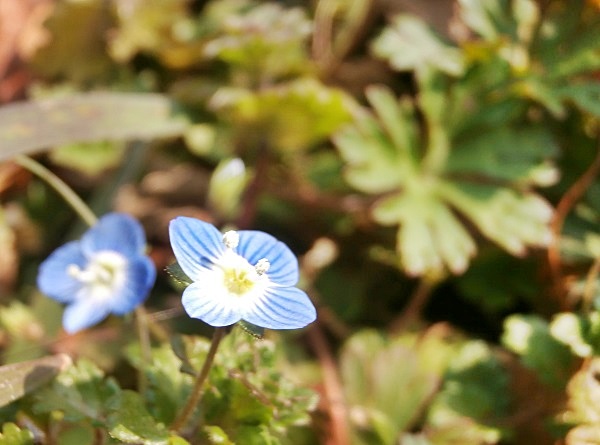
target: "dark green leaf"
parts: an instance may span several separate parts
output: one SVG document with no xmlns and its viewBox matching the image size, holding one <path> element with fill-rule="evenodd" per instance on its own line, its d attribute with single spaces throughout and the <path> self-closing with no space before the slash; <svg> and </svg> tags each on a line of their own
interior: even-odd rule
<svg viewBox="0 0 600 445">
<path fill-rule="evenodd" d="M 265 329 L 262 327 L 257 326 L 244 320 L 241 320 L 238 324 L 242 329 L 253 337 L 257 339 L 262 339 L 264 336 Z"/>
<path fill-rule="evenodd" d="M 166 271 L 173 280 L 178 286 L 186 287 L 193 283 L 192 279 L 188 277 L 177 262 L 169 265 L 165 268 Z"/>
</svg>

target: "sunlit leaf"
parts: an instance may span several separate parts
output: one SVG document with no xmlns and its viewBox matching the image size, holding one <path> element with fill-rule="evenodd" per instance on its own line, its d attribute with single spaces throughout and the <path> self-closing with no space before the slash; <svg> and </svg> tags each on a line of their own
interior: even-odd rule
<svg viewBox="0 0 600 445">
<path fill-rule="evenodd" d="M 305 72 L 310 65 L 307 55 L 305 41 L 310 34 L 312 26 L 302 8 L 286 8 L 276 3 L 271 2 L 262 4 L 242 10 L 237 14 L 231 14 L 223 19 L 220 35 L 208 42 L 205 48 L 205 54 L 209 57 L 218 58 L 230 64 L 236 69 L 240 70 L 251 79 L 258 81 L 271 80 L 286 75 Z"/>
<path fill-rule="evenodd" d="M 12 423 L 4 423 L 2 427 L 2 432 L 0 435 L 0 445 L 34 445 L 34 437 L 31 431 L 24 429 L 20 429 L 16 424 Z"/>
<path fill-rule="evenodd" d="M 512 315 L 505 319 L 502 341 L 505 346 L 520 356 L 524 365 L 536 373 L 540 381 L 554 388 L 562 388 L 566 383 L 570 375 L 570 371 L 575 361 L 568 346 L 560 342 L 551 335 L 548 323 L 544 320 L 536 316 Z"/>
<path fill-rule="evenodd" d="M 247 184 L 251 178 L 251 172 L 247 170 L 243 161 L 239 158 L 233 158 L 231 159 L 225 159 L 219 163 L 213 172 L 209 185 L 208 196 L 209 205 L 225 220 L 234 220 L 239 213 L 242 196 Z"/>
<path fill-rule="evenodd" d="M 391 25 L 387 27 L 373 43 L 372 49 L 377 56 L 388 60 L 393 68 L 400 71 L 429 69 L 431 67 L 451 75 L 461 75 L 464 69 L 464 65 L 462 53 L 458 48 L 447 45 L 430 30 L 426 23 L 414 16 L 408 15 L 400 15 L 395 17 Z"/>
<path fill-rule="evenodd" d="M 400 433 L 411 427 L 429 399 L 435 392 L 451 354 L 452 347 L 433 332 L 420 341 L 409 335 L 388 339 L 374 331 L 363 331 L 350 338 L 344 346 L 341 357 L 341 373 L 347 398 L 351 411 L 356 413 L 354 420 L 356 431 L 366 435 L 369 431 L 379 437 L 380 443 L 389 444 L 394 443 Z M 412 388 L 408 392 L 402 389 L 408 387 Z"/>
<path fill-rule="evenodd" d="M 350 97 L 340 89 L 330 88 L 311 78 L 298 78 L 288 83 L 284 83 L 255 92 L 249 90 L 224 88 L 217 92 L 211 101 L 212 107 L 244 137 L 244 144 L 249 147 L 251 142 L 259 145 L 265 141 L 276 149 L 284 150 L 297 150 L 308 149 L 314 144 L 321 142 L 350 119 L 350 113 L 354 103 Z"/>
<path fill-rule="evenodd" d="M 103 141 L 102 142 L 82 143 L 70 144 L 56 148 L 50 152 L 50 158 L 56 164 L 64 167 L 71 168 L 91 176 L 97 175 L 110 168 L 117 166 L 123 157 L 125 148 L 123 144 L 114 143 Z"/>
<path fill-rule="evenodd" d="M 110 407 L 111 413 L 108 420 L 109 434 L 113 437 L 125 443 L 148 445 L 168 445 L 169 433 L 165 425 L 157 422 L 147 411 L 140 395 L 132 391 L 123 391 L 117 398 L 113 400 Z"/>
</svg>

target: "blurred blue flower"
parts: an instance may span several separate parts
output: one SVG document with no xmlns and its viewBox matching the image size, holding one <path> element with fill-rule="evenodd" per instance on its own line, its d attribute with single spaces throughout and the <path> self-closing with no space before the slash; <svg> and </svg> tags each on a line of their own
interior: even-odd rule
<svg viewBox="0 0 600 445">
<path fill-rule="evenodd" d="M 297 259 L 287 246 L 270 235 L 259 231 L 230 231 L 222 234 L 211 224 L 193 218 L 179 217 L 170 222 L 170 238 L 174 253 L 181 268 L 193 281 L 183 292 L 182 303 L 190 317 L 197 318 L 213 326 L 227 326 L 243 320 L 260 327 L 275 329 L 294 329 L 304 327 L 316 319 L 316 310 L 306 293 L 295 287 L 299 277 Z"/>
<path fill-rule="evenodd" d="M 156 270 L 150 258 L 144 254 L 146 243 L 144 231 L 139 222 L 126 214 L 112 213 L 104 216 L 77 241 L 69 242 L 55 250 L 40 266 L 37 279 L 38 287 L 43 293 L 60 302 L 68 305 L 63 316 L 63 325 L 66 332 L 73 333 L 98 323 L 111 313 L 118 315 L 123 315 L 131 311 L 145 300 L 156 278 Z"/>
</svg>

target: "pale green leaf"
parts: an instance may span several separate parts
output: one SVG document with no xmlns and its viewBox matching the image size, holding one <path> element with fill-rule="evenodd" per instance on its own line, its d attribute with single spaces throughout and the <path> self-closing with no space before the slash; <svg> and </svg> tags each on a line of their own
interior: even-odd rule
<svg viewBox="0 0 600 445">
<path fill-rule="evenodd" d="M 0 445 L 34 445 L 34 437 L 32 432 L 26 429 L 20 429 L 16 424 L 12 423 L 5 423 L 2 427 L 2 433 L 0 433 Z"/>
<path fill-rule="evenodd" d="M 464 61 L 460 50 L 444 43 L 436 36 L 422 20 L 415 16 L 407 15 L 396 16 L 391 25 L 387 27 L 373 43 L 372 49 L 377 56 L 387 60 L 394 69 L 401 71 L 414 70 L 419 71 L 425 69 L 433 68 L 450 75 L 457 76 L 464 72 Z"/>
</svg>

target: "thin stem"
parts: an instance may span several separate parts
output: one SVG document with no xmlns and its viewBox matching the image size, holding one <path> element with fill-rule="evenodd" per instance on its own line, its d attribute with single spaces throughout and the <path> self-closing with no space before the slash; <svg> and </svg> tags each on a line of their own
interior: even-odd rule
<svg viewBox="0 0 600 445">
<path fill-rule="evenodd" d="M 150 333 L 148 327 L 148 319 L 146 311 L 142 306 L 138 306 L 135 310 L 136 323 L 138 336 L 139 337 L 141 354 L 141 364 L 138 375 L 138 387 L 140 394 L 145 394 L 147 387 L 147 379 L 144 371 L 147 365 L 151 364 L 151 350 Z"/>
<path fill-rule="evenodd" d="M 564 223 L 570 211 L 590 187 L 600 171 L 600 137 L 596 154 L 592 162 L 586 170 L 568 189 L 557 204 L 553 219 L 550 226 L 553 235 L 552 240 L 548 247 L 547 252 L 548 263 L 552 277 L 556 298 L 562 310 L 567 310 L 569 305 L 564 297 L 565 293 L 565 285 L 560 254 L 560 237 Z"/>
<path fill-rule="evenodd" d="M 33 159 L 25 155 L 19 154 L 14 157 L 14 161 L 18 164 L 31 172 L 43 180 L 58 192 L 80 217 L 84 221 L 91 227 L 98 221 L 95 215 L 83 200 L 62 180 L 52 172 L 41 164 Z"/>
<path fill-rule="evenodd" d="M 428 302 L 437 283 L 435 279 L 433 280 L 423 276 L 419 282 L 407 305 L 399 316 L 390 323 L 390 332 L 397 333 L 402 331 L 421 316 L 422 311 Z"/>
<path fill-rule="evenodd" d="M 209 350 L 204 362 L 201 370 L 197 377 L 191 394 L 185 406 L 173 423 L 171 427 L 173 431 L 178 432 L 185 427 L 190 417 L 195 410 L 204 392 L 204 384 L 208 376 L 211 367 L 214 361 L 218 347 L 225 333 L 225 327 L 217 327 L 214 332 Z"/>
</svg>

